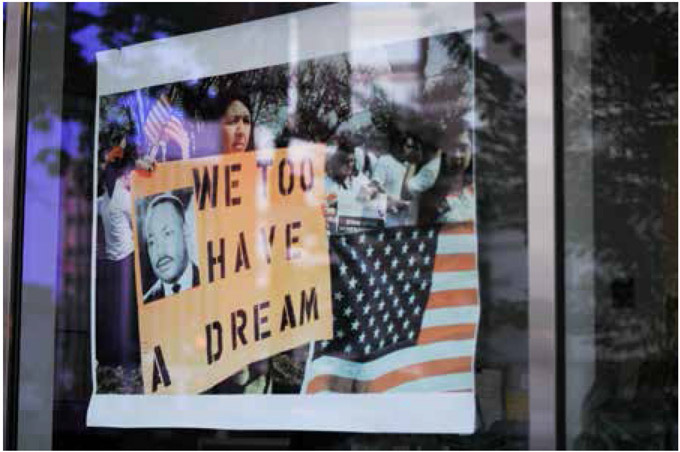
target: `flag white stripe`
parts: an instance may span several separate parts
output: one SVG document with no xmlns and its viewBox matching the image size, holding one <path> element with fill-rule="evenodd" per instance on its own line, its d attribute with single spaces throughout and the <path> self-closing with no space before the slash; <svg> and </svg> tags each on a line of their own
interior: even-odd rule
<svg viewBox="0 0 680 452">
<path fill-rule="evenodd" d="M 156 123 L 151 122 L 147 122 L 145 125 L 145 132 L 149 137 L 152 141 L 156 141 L 158 138 L 160 134 L 160 126 Z"/>
<path fill-rule="evenodd" d="M 158 130 L 160 130 L 165 122 L 169 119 L 167 118 L 158 118 L 153 116 L 155 115 L 151 114 L 147 117 L 147 120 L 145 124 Z"/>
<path fill-rule="evenodd" d="M 440 359 L 445 359 L 469 356 L 474 354 L 475 340 L 459 340 L 439 342 L 423 345 L 417 345 L 398 350 L 372 361 L 360 363 L 350 361 L 340 358 L 328 356 L 323 356 L 313 361 L 312 366 L 313 375 L 309 376 L 309 381 L 317 375 L 330 374 L 341 377 L 364 381 L 372 380 L 390 372 L 409 366 Z"/>
<path fill-rule="evenodd" d="M 145 129 L 147 129 L 151 130 L 156 134 L 160 134 L 162 131 L 165 124 L 165 122 L 163 121 L 157 120 L 150 118 L 149 118 L 145 124 Z"/>
<path fill-rule="evenodd" d="M 422 321 L 421 328 L 435 327 L 439 326 L 475 323 L 478 321 L 479 313 L 479 306 L 465 306 L 461 307 L 434 309 L 430 309 L 426 310 Z"/>
<path fill-rule="evenodd" d="M 155 119 L 149 117 L 145 123 L 145 129 L 147 129 L 151 130 L 155 133 L 159 133 L 161 131 L 162 127 L 162 121 L 154 120 Z"/>
<path fill-rule="evenodd" d="M 454 254 L 475 253 L 477 252 L 475 236 L 474 234 L 439 234 L 437 242 L 436 254 Z"/>
<path fill-rule="evenodd" d="M 166 126 L 174 126 L 180 130 L 182 126 L 180 121 L 172 114 L 172 107 L 168 100 L 164 95 L 154 103 L 154 105 L 149 112 L 144 127 L 144 132 L 147 138 L 150 142 L 155 143 L 159 141 Z"/>
<path fill-rule="evenodd" d="M 153 121 L 163 122 L 168 120 L 171 115 L 169 109 L 164 109 L 161 105 L 157 104 L 149 113 L 149 118 Z"/>
<path fill-rule="evenodd" d="M 183 129 L 174 127 L 167 127 L 166 131 L 168 135 L 169 135 L 176 138 L 182 138 L 186 137 L 186 134 L 183 134 Z"/>
<path fill-rule="evenodd" d="M 180 132 L 184 130 L 184 128 L 182 124 L 176 117 L 173 117 L 168 121 L 167 126 L 168 130 L 177 133 L 182 133 Z"/>
<path fill-rule="evenodd" d="M 432 281 L 431 292 L 435 292 L 460 289 L 478 289 L 478 271 L 455 271 L 453 272 L 436 272 L 432 274 Z"/>
<path fill-rule="evenodd" d="M 146 123 L 158 128 L 160 130 L 164 126 L 166 122 L 170 120 L 171 115 L 167 112 L 163 113 L 156 111 L 151 111 Z"/>
</svg>

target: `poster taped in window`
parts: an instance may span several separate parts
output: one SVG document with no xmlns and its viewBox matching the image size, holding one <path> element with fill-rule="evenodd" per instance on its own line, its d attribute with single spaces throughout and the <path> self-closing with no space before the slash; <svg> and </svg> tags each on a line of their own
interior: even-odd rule
<svg viewBox="0 0 680 452">
<path fill-rule="evenodd" d="M 94 170 L 95 198 L 91 335 L 92 395 L 87 418 L 88 426 L 438 433 L 473 433 L 475 426 L 475 355 L 480 309 L 474 168 L 474 13 L 472 4 L 372 5 L 341 4 L 97 53 L 98 85 Z"/>
</svg>

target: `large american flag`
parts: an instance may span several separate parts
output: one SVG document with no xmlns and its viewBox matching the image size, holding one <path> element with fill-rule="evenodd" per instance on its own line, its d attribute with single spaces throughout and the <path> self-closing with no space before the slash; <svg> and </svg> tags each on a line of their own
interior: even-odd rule
<svg viewBox="0 0 680 452">
<path fill-rule="evenodd" d="M 476 238 L 473 223 L 460 223 L 428 228 L 406 227 L 338 236 L 330 238 L 334 329 L 333 340 L 315 343 L 305 374 L 303 391 L 307 393 L 339 392 L 343 393 L 472 391 L 474 387 L 474 351 L 479 312 Z"/>
</svg>

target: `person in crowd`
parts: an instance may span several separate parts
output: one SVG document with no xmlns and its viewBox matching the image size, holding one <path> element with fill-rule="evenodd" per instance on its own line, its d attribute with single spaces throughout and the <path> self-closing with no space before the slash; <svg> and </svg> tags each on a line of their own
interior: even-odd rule
<svg viewBox="0 0 680 452">
<path fill-rule="evenodd" d="M 372 180 L 377 157 L 372 151 L 361 146 L 356 146 L 354 154 L 356 162 L 356 171 L 361 174 Z"/>
<path fill-rule="evenodd" d="M 403 226 L 416 224 L 419 212 L 419 203 L 421 195 L 432 187 L 435 183 L 439 174 L 441 163 L 441 151 L 439 147 L 439 134 L 436 127 L 425 128 L 421 123 L 421 128 L 407 130 L 397 144 L 395 152 L 381 155 L 376 162 L 373 178 L 387 195 L 386 226 Z"/>
<path fill-rule="evenodd" d="M 155 198 L 148 207 L 144 223 L 144 233 L 149 259 L 153 272 L 157 279 L 144 296 L 145 303 L 157 300 L 197 286 L 200 282 L 200 276 L 198 268 L 189 258 L 188 249 L 186 241 L 188 234 L 186 224 L 184 206 L 180 199 L 167 193 Z"/>
<path fill-rule="evenodd" d="M 218 125 L 218 147 L 205 140 L 202 147 L 207 150 L 203 155 L 215 155 L 214 149 L 219 149 L 219 153 L 228 154 L 253 151 L 255 147 L 254 138 L 255 125 L 252 116 L 251 104 L 247 95 L 240 92 L 233 92 L 224 94 L 219 94 L 213 99 L 206 99 L 203 108 L 207 120 L 214 122 Z M 244 393 L 248 394 L 267 393 L 272 392 L 271 375 L 271 360 L 268 359 L 251 364 L 207 391 L 211 394 L 234 393 Z M 213 135 L 207 134 L 207 140 L 212 140 Z"/>
<path fill-rule="evenodd" d="M 198 101 L 197 108 L 202 117 L 201 124 L 201 133 L 195 135 L 195 157 L 203 157 L 251 151 L 255 149 L 255 125 L 249 95 L 235 89 L 227 92 L 216 93 L 212 96 L 208 96 Z"/>
<path fill-rule="evenodd" d="M 329 154 L 326 165 L 326 170 L 327 180 L 326 178 L 327 191 L 337 192 L 338 191 L 349 192 L 356 173 L 356 160 L 352 148 L 347 148 L 351 146 L 349 143 L 341 143 Z"/>
<path fill-rule="evenodd" d="M 247 95 L 233 93 L 229 95 L 219 95 L 212 99 L 206 99 L 202 106 L 208 123 L 202 127 L 202 135 L 192 134 L 193 144 L 186 139 L 191 135 L 185 130 L 183 121 L 179 121 L 175 116 L 166 114 L 171 101 L 162 97 L 157 101 L 155 114 L 149 114 L 140 128 L 145 132 L 150 131 L 156 132 L 155 137 L 162 148 L 179 149 L 178 153 L 158 152 L 158 146 L 147 149 L 145 155 L 137 159 L 130 169 L 135 168 L 151 172 L 155 170 L 158 156 L 163 155 L 165 161 L 214 155 L 221 153 L 229 153 L 250 151 L 254 149 L 254 126 L 251 115 L 250 103 Z M 208 393 L 259 393 L 271 391 L 271 376 L 269 359 L 261 362 L 252 364 L 211 389 Z M 101 315 L 102 324 L 100 328 L 98 314 L 98 334 L 110 335 L 129 334 L 119 332 L 124 330 L 136 333 L 131 347 L 136 351 L 138 368 L 139 352 L 138 323 L 134 290 L 134 265 L 130 264 L 130 275 L 114 275 L 109 278 L 113 285 L 131 287 L 131 311 L 125 316 L 109 315 Z M 174 290 L 164 282 L 159 275 L 171 261 L 164 259 L 154 270 L 158 278 L 155 284 L 155 289 L 146 293 L 145 302 L 167 295 L 166 289 Z M 109 307 L 119 301 L 120 297 L 106 295 L 106 290 L 102 290 L 98 300 L 111 299 L 111 302 L 97 303 Z M 129 244 L 131 251 L 133 240 L 131 225 L 127 231 L 120 230 L 121 240 Z M 105 324 L 107 318 L 120 319 L 120 327 Z M 121 342 L 113 339 L 102 340 L 97 344 L 108 344 L 114 347 Z M 198 282 L 198 274 L 192 264 L 192 287 L 194 284 L 194 274 Z M 130 219 L 131 199 L 127 204 L 127 217 Z M 186 146 L 190 146 L 193 151 L 190 156 Z M 103 205 L 100 201 L 99 205 L 101 213 Z M 182 275 L 187 274 L 185 266 Z M 130 261 L 134 254 L 130 251 Z M 177 154 L 177 158 L 168 157 Z M 163 290 L 159 296 L 159 287 Z M 180 285 L 181 291 L 186 288 Z"/>
<path fill-rule="evenodd" d="M 194 157 L 202 157 L 251 151 L 255 149 L 254 133 L 255 129 L 251 105 L 248 95 L 237 90 L 233 90 L 201 99 L 199 107 L 203 114 L 205 123 L 202 128 L 202 133 L 194 135 L 195 141 L 192 145 Z M 233 393 L 266 393 L 272 391 L 271 376 L 271 359 L 251 364 L 207 391 L 212 394 Z M 149 170 L 153 171 L 155 163 L 152 159 L 146 158 L 144 162 Z M 173 141 L 174 137 L 182 137 L 186 134 L 176 132 L 167 136 L 168 140 Z M 176 140 L 178 145 L 183 140 Z"/>
<path fill-rule="evenodd" d="M 127 371 L 139 371 L 140 360 L 134 267 L 134 247 L 132 229 L 132 200 L 130 190 L 131 171 L 135 168 L 134 149 L 126 144 L 126 140 L 117 138 L 113 141 L 118 143 L 107 150 L 101 172 L 103 191 L 97 200 L 99 232 L 103 241 L 98 235 L 97 264 L 97 304 L 96 308 L 97 342 L 96 356 L 99 365 L 111 368 L 121 367 Z"/>
<path fill-rule="evenodd" d="M 250 104 L 245 96 L 236 96 L 231 98 L 227 101 L 225 110 L 220 119 L 221 145 L 222 153 L 228 154 L 249 151 L 254 149 L 253 129 Z"/>
<path fill-rule="evenodd" d="M 472 157 L 471 142 L 471 131 L 462 126 L 450 141 L 452 144 L 443 155 L 440 175 L 435 185 L 424 198 L 426 202 L 421 209 L 420 221 L 424 223 L 439 222 L 470 222 L 475 220 L 476 210 L 476 205 L 471 166 Z"/>
<path fill-rule="evenodd" d="M 326 214 L 329 219 L 337 215 L 361 218 L 371 218 L 384 216 L 385 202 L 385 195 L 380 190 L 377 183 L 371 180 L 364 172 L 360 172 L 357 167 L 356 151 L 357 147 L 349 135 L 342 135 L 337 138 L 337 144 L 332 152 L 328 156 L 326 168 L 326 191 L 328 199 L 332 201 L 327 204 Z"/>
</svg>

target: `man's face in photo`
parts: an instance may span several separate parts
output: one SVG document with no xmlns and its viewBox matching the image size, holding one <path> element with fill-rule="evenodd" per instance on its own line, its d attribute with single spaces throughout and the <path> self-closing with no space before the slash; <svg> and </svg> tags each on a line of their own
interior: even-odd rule
<svg viewBox="0 0 680 452">
<path fill-rule="evenodd" d="M 154 274 L 166 283 L 173 283 L 180 277 L 188 262 L 188 256 L 184 234 L 183 219 L 175 206 L 168 202 L 163 202 L 154 206 L 147 223 L 147 243 L 149 256 Z"/>
<path fill-rule="evenodd" d="M 408 136 L 404 143 L 404 157 L 406 161 L 410 163 L 415 164 L 419 163 L 422 158 L 422 147 L 418 141 L 412 136 Z"/>
</svg>

